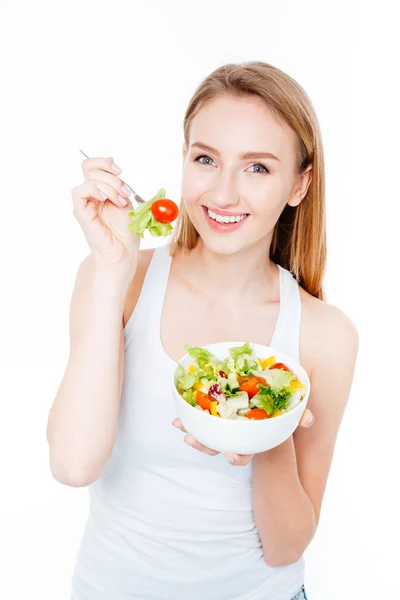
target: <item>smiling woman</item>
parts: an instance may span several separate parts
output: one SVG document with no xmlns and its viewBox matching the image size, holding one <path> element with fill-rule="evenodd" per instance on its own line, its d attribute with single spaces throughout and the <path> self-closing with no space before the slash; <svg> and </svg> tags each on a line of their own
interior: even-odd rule
<svg viewBox="0 0 400 600">
<path fill-rule="evenodd" d="M 190 600 L 289 600 L 305 598 L 303 554 L 315 534 L 338 431 L 349 396 L 358 347 L 357 329 L 341 310 L 324 302 L 323 281 L 326 259 L 324 167 L 321 137 L 315 112 L 305 91 L 288 75 L 268 64 L 255 62 L 220 66 L 202 82 L 189 104 L 184 119 L 182 203 L 170 244 L 138 252 L 138 234 L 126 235 L 126 213 L 116 204 L 109 213 L 125 236 L 121 245 L 100 227 L 91 228 L 100 200 L 91 207 L 86 198 L 93 189 L 93 181 L 74 189 L 79 218 L 94 251 L 80 267 L 71 304 L 71 347 L 69 363 L 49 418 L 48 435 L 53 473 L 58 480 L 71 485 L 90 487 L 91 509 L 74 569 L 73 600 L 93 599 Z M 273 449 L 253 455 L 216 452 L 185 432 L 174 410 L 173 375 L 187 344 L 204 354 L 204 346 L 234 340 L 276 348 L 277 362 L 263 353 L 261 368 L 275 367 L 275 376 L 289 384 L 282 355 L 302 367 L 311 382 L 307 408 L 293 434 Z M 86 178 L 100 180 L 112 194 L 121 187 L 108 159 L 93 159 L 82 167 Z M 227 376 L 232 401 L 237 390 L 254 399 L 254 381 L 247 379 L 241 391 L 231 367 Z M 260 375 L 246 350 L 238 360 L 240 378 Z M 202 375 L 191 393 L 199 392 L 199 407 L 206 411 L 212 399 Z M 264 410 L 279 400 L 263 383 Z M 223 427 L 231 425 L 225 405 Z"/>
<path fill-rule="evenodd" d="M 275 67 L 256 61 L 247 66 L 227 65 L 215 71 L 197 89 L 186 111 L 184 123 L 184 170 L 181 213 L 176 225 L 171 246 L 171 255 L 178 248 L 189 250 L 194 248 L 202 232 L 197 226 L 193 195 L 212 212 L 222 215 L 249 214 L 256 217 L 262 208 L 263 225 L 270 228 L 270 258 L 291 271 L 302 286 L 311 294 L 319 299 L 323 298 L 322 283 L 326 261 L 325 209 L 325 180 L 322 141 L 316 114 L 311 101 L 296 81 Z M 217 240 L 219 250 L 228 253 L 235 251 L 236 243 L 229 237 Z M 199 155 L 198 150 L 206 151 L 208 155 Z M 261 163 L 248 163 L 262 159 Z M 246 221 L 247 227 L 254 218 Z M 230 231 L 226 228 L 218 231 Z"/>
</svg>

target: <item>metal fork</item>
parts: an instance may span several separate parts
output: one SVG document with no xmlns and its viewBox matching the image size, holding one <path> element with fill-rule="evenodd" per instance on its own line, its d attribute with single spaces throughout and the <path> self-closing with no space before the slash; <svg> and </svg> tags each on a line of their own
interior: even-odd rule
<svg viewBox="0 0 400 600">
<path fill-rule="evenodd" d="M 122 183 L 131 191 L 134 196 L 134 198 L 138 204 L 141 204 L 145 202 L 140 196 L 131 186 L 121 179 Z M 80 149 L 80 151 L 86 158 L 90 158 L 87 154 Z"/>
</svg>

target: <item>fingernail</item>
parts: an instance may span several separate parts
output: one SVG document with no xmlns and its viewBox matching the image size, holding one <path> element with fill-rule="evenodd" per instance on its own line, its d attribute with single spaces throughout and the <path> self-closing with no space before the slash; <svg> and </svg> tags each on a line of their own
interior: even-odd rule
<svg viewBox="0 0 400 600">
<path fill-rule="evenodd" d="M 235 458 L 232 458 L 228 459 L 228 462 L 232 464 L 235 464 L 236 463 L 236 459 Z"/>
<path fill-rule="evenodd" d="M 190 441 L 191 440 L 187 441 L 189 440 L 184 440 L 186 444 L 192 447 L 194 447 L 194 442 Z"/>
<path fill-rule="evenodd" d="M 124 184 L 121 189 L 121 192 L 128 196 L 132 193 L 131 192 Z"/>
<path fill-rule="evenodd" d="M 128 202 L 127 201 L 126 199 L 119 195 L 118 194 L 118 198 L 119 202 L 125 206 L 126 206 Z"/>
<path fill-rule="evenodd" d="M 309 427 L 314 423 L 314 418 L 315 417 L 311 416 L 309 421 L 308 421 L 306 426 Z"/>
<path fill-rule="evenodd" d="M 123 171 L 122 170 L 119 166 L 114 163 L 113 163 L 111 167 L 111 169 L 114 173 L 119 174 Z"/>
</svg>

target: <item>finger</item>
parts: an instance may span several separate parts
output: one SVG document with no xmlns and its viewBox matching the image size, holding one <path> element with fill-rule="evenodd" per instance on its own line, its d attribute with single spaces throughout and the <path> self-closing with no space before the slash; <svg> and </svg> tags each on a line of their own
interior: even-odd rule
<svg viewBox="0 0 400 600">
<path fill-rule="evenodd" d="M 227 458 L 228 462 L 234 466 L 247 466 L 250 462 L 254 455 L 255 454 L 245 455 L 241 455 L 233 453 L 226 453 L 223 455 Z"/>
<path fill-rule="evenodd" d="M 186 431 L 183 426 L 179 418 L 175 418 L 172 423 L 175 427 L 179 429 L 185 433 L 186 433 Z"/>
<path fill-rule="evenodd" d="M 212 456 L 219 454 L 219 452 L 205 446 L 196 440 L 191 436 L 190 435 L 186 435 L 184 439 L 185 443 L 197 450 L 209 455 Z"/>
<path fill-rule="evenodd" d="M 90 179 L 96 181 L 102 181 L 115 189 L 117 193 L 124 197 L 128 198 L 132 193 L 117 176 L 117 175 L 121 174 L 122 170 L 119 166 L 115 164 L 112 157 L 105 158 L 103 157 L 93 157 L 95 158 L 85 159 L 82 163 L 82 170 L 85 179 Z"/>
<path fill-rule="evenodd" d="M 97 169 L 117 175 L 121 174 L 122 170 L 119 166 L 115 164 L 113 157 L 93 157 L 91 158 L 87 158 L 83 160 L 81 165 L 83 174 L 86 179 L 89 171 L 93 169 Z"/>
<path fill-rule="evenodd" d="M 313 425 L 314 421 L 314 417 L 312 413 L 309 409 L 305 409 L 305 410 L 299 423 L 299 426 L 304 427 L 310 427 Z"/>
<path fill-rule="evenodd" d="M 98 169 L 89 170 L 85 179 L 92 180 L 97 183 L 102 182 L 106 184 L 118 194 L 124 197 L 128 198 L 132 193 L 117 176 L 103 171 Z"/>
<path fill-rule="evenodd" d="M 119 198 L 115 189 L 99 181 L 86 180 L 79 186 L 72 189 L 72 197 L 75 210 L 79 212 L 85 209 L 89 200 L 93 199 L 99 202 L 104 202 L 108 199 L 109 200 L 118 207 L 126 207 L 127 202 L 123 197 Z"/>
</svg>

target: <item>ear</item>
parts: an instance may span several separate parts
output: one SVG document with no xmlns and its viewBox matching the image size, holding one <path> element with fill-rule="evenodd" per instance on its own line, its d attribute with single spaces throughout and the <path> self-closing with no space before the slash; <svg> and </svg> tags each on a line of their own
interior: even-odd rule
<svg viewBox="0 0 400 600">
<path fill-rule="evenodd" d="M 308 165 L 306 169 L 296 178 L 296 182 L 292 193 L 287 203 L 288 204 L 293 207 L 298 206 L 307 193 L 310 184 L 312 179 L 312 165 Z"/>
<path fill-rule="evenodd" d="M 187 151 L 186 144 L 184 141 L 183 146 L 182 152 L 183 156 L 183 159 L 185 159 Z"/>
</svg>

